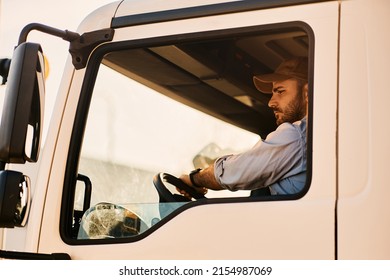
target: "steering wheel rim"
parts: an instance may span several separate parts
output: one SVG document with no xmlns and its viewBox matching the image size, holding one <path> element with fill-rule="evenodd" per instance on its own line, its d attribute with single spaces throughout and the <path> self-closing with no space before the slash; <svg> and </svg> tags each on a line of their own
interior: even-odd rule
<svg viewBox="0 0 390 280">
<path fill-rule="evenodd" d="M 166 173 L 157 173 L 153 179 L 153 183 L 159 195 L 161 200 L 165 202 L 174 202 L 191 201 L 183 196 L 171 193 L 168 189 L 164 182 L 165 181 L 186 192 L 192 197 L 197 200 L 206 198 L 204 195 L 197 192 L 191 187 L 186 184 L 180 179 L 170 174 Z"/>
</svg>

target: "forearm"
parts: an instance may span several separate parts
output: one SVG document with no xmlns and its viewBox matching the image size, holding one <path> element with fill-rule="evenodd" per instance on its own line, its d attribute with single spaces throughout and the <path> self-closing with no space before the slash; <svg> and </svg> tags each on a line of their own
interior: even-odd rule
<svg viewBox="0 0 390 280">
<path fill-rule="evenodd" d="M 196 190 L 200 190 L 204 193 L 209 189 L 216 190 L 220 190 L 224 189 L 224 188 L 220 186 L 220 185 L 215 178 L 214 173 L 214 165 L 212 165 L 192 175 L 192 180 L 195 184 L 195 185 L 191 182 L 190 177 L 189 175 L 182 175 L 180 178 L 183 182 L 190 186 L 194 187 Z"/>
<path fill-rule="evenodd" d="M 208 188 L 206 189 L 219 190 L 225 189 L 216 181 L 214 174 L 214 165 L 210 165 L 210 166 L 202 170 L 194 175 L 193 178 L 194 183 L 198 186 Z"/>
</svg>

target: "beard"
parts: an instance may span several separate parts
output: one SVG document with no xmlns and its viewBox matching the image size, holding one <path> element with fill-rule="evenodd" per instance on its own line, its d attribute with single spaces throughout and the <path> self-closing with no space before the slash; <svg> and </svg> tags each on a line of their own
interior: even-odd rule
<svg viewBox="0 0 390 280">
<path fill-rule="evenodd" d="M 297 98 L 288 103 L 286 107 L 282 109 L 279 107 L 275 108 L 274 111 L 276 119 L 276 122 L 278 126 L 285 122 L 292 123 L 293 123 L 302 119 L 306 114 L 306 103 L 304 99 L 302 98 Z"/>
</svg>

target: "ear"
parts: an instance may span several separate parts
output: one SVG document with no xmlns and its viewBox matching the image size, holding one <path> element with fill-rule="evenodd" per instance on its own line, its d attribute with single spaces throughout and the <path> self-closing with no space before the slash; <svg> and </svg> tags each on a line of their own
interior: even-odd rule
<svg viewBox="0 0 390 280">
<path fill-rule="evenodd" d="M 303 85 L 303 94 L 306 102 L 308 103 L 308 83 L 305 83 L 304 87 Z"/>
</svg>

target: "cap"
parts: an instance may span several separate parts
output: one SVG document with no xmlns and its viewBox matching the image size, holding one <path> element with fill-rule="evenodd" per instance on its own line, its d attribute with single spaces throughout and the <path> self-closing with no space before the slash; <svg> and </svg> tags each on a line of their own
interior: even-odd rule
<svg viewBox="0 0 390 280">
<path fill-rule="evenodd" d="M 258 90 L 264 93 L 272 93 L 273 82 L 282 81 L 293 78 L 305 80 L 309 79 L 308 78 L 308 61 L 307 57 L 294 57 L 296 58 L 288 59 L 281 63 L 274 73 L 253 76 L 253 81 L 255 85 Z"/>
</svg>

